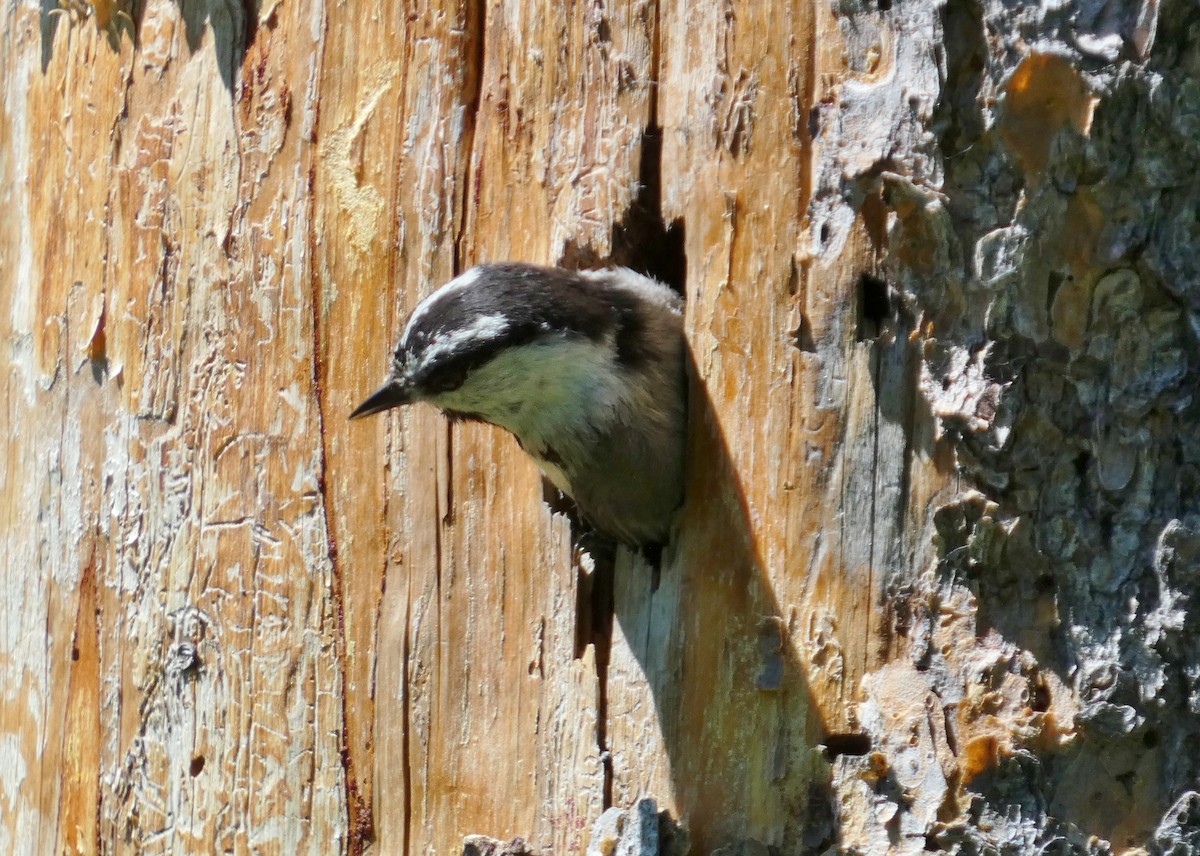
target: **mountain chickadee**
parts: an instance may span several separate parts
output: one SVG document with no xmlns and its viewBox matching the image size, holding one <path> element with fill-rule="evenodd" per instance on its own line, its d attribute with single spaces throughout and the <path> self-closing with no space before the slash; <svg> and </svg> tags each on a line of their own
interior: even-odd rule
<svg viewBox="0 0 1200 856">
<path fill-rule="evenodd" d="M 514 263 L 476 265 L 426 298 L 413 311 L 397 345 L 387 382 L 350 414 L 352 419 L 418 401 L 430 402 L 451 418 L 480 420 L 508 429 L 556 487 L 573 498 L 583 518 L 599 532 L 632 546 L 664 543 L 682 496 L 686 411 L 685 346 L 679 297 L 666 286 L 627 269 L 576 271 Z"/>
</svg>

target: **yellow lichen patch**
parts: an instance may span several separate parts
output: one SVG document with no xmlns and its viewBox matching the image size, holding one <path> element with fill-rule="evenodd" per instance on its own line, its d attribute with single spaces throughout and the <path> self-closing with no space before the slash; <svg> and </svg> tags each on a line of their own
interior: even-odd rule
<svg viewBox="0 0 1200 856">
<path fill-rule="evenodd" d="M 960 760 L 960 768 L 962 772 L 962 780 L 964 784 L 968 783 L 979 774 L 996 765 L 1001 756 L 1000 747 L 1001 743 L 994 734 L 986 734 L 970 740 L 963 744 Z"/>
<path fill-rule="evenodd" d="M 1053 54 L 1035 52 L 1026 57 L 1016 69 L 1005 86 L 1005 108 L 1000 127 L 1001 139 L 1017 160 L 1028 181 L 1036 185 L 1046 168 L 1053 139 L 1062 129 L 1069 128 L 1085 136 L 1089 133 L 1093 114 L 1098 98 L 1090 92 L 1081 74 L 1066 58 Z"/>
<path fill-rule="evenodd" d="M 1064 261 L 1077 276 L 1082 276 L 1092 267 L 1106 222 L 1106 215 L 1093 195 L 1085 188 L 1081 188 L 1072 196 L 1068 206 L 1062 238 L 1062 256 Z"/>
<path fill-rule="evenodd" d="M 1054 339 L 1072 351 L 1077 352 L 1083 348 L 1092 296 L 1092 284 L 1088 279 L 1071 278 L 1060 285 L 1054 294 L 1051 309 L 1052 332 Z"/>
<path fill-rule="evenodd" d="M 975 659 L 980 669 L 980 678 L 966 687 L 966 694 L 958 708 L 956 726 L 961 748 L 958 759 L 962 785 L 967 785 L 976 777 L 1022 748 L 1035 748 L 1041 751 L 1055 751 L 1072 740 L 1075 734 L 1073 723 L 1078 711 L 1077 705 L 1067 687 L 1050 671 L 1041 669 L 1028 654 L 1009 649 Z"/>
</svg>

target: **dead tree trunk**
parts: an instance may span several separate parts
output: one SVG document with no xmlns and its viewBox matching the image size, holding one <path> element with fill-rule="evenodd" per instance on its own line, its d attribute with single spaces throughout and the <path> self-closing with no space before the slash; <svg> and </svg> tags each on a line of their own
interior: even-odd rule
<svg viewBox="0 0 1200 856">
<path fill-rule="evenodd" d="M 652 796 L 664 814 L 660 853 L 1191 852 L 1200 848 L 1200 645 L 1188 630 L 1200 581 L 1200 437 L 1196 388 L 1200 259 L 1200 46 L 1187 4 L 700 0 L 292 3 L 37 3 L 12 0 L 0 49 L 0 266 L 5 436 L 0 577 L 0 853 L 460 853 L 467 834 L 524 839 L 532 853 L 582 853 L 603 810 Z M 351 426 L 349 409 L 382 378 L 393 339 L 415 301 L 474 262 L 511 258 L 572 266 L 625 263 L 685 293 L 693 363 L 688 498 L 662 560 L 575 551 L 572 528 L 510 436 L 484 425 L 451 425 L 427 408 Z"/>
</svg>

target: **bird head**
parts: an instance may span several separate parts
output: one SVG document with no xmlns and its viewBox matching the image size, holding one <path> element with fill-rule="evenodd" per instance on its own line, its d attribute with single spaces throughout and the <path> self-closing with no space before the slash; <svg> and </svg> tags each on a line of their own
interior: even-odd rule
<svg viewBox="0 0 1200 856">
<path fill-rule="evenodd" d="M 350 418 L 358 418 L 417 401 L 428 401 L 453 417 L 478 419 L 505 427 L 523 440 L 572 418 L 575 410 L 611 406 L 611 394 L 603 380 L 612 374 L 612 363 L 619 358 L 617 337 L 627 310 L 620 300 L 585 277 L 565 270 L 520 264 L 494 264 L 474 267 L 422 300 L 411 315 L 397 345 L 387 382 L 354 410 Z"/>
</svg>

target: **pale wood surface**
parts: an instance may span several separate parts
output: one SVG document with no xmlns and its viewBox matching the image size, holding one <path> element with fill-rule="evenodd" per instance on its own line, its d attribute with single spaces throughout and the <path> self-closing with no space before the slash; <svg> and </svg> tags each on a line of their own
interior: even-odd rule
<svg viewBox="0 0 1200 856">
<path fill-rule="evenodd" d="M 687 2 L 683 0 L 197 4 L 149 0 L 123 19 L 109 2 L 50 16 L 48 5 L 9 0 L 0 50 L 0 285 L 6 455 L 0 479 L 0 784 L 0 853 L 459 853 L 466 834 L 525 839 L 541 853 L 581 853 L 603 808 L 649 795 L 686 828 L 694 854 L 742 844 L 803 852 L 836 840 L 865 852 L 918 852 L 935 826 L 964 817 L 967 785 L 1020 752 L 1071 745 L 1080 706 L 1068 667 L 1051 669 L 1059 606 L 1040 600 L 1028 636 L 976 625 L 976 585 L 940 575 L 950 518 L 977 558 L 979 532 L 1025 533 L 1029 526 L 999 490 L 978 494 L 959 475 L 954 423 L 989 431 L 1001 386 L 973 369 L 994 295 L 968 275 L 930 135 L 945 79 L 944 35 L 963 24 L 931 3 Z M 345 415 L 382 379 L 397 330 L 417 300 L 474 262 L 511 258 L 544 263 L 624 262 L 663 274 L 685 290 L 693 368 L 688 500 L 659 568 L 623 550 L 611 568 L 575 553 L 568 519 L 544 502 L 541 477 L 507 434 L 417 408 L 351 425 Z M 1032 189 L 1054 153 L 1028 136 L 1058 121 L 1086 135 L 1094 102 L 1067 59 L 1032 62 L 1016 79 L 1006 140 Z M 1062 781 L 1104 780 L 1107 809 L 1056 796 L 1073 829 L 1143 839 L 1175 793 L 1140 793 L 1132 808 L 1112 808 L 1125 768 L 1101 771 L 1092 748 Z M 1082 348 L 1100 237 L 1057 234 L 1081 281 L 1055 306 L 1059 342 Z M 873 753 L 828 764 L 818 744 L 829 736 L 868 741 Z M 1044 69 L 1075 83 L 1065 106 L 1036 99 Z M 1041 568 L 1048 561 L 1023 541 L 999 565 Z M 876 287 L 892 293 L 878 327 L 863 306 Z M 1082 197 L 1083 219 L 1098 234 L 1101 205 Z M 993 45 L 994 79 L 1018 62 Z M 993 33 L 1016 26 L 989 5 Z M 931 365 L 939 347 L 964 357 Z"/>
</svg>

